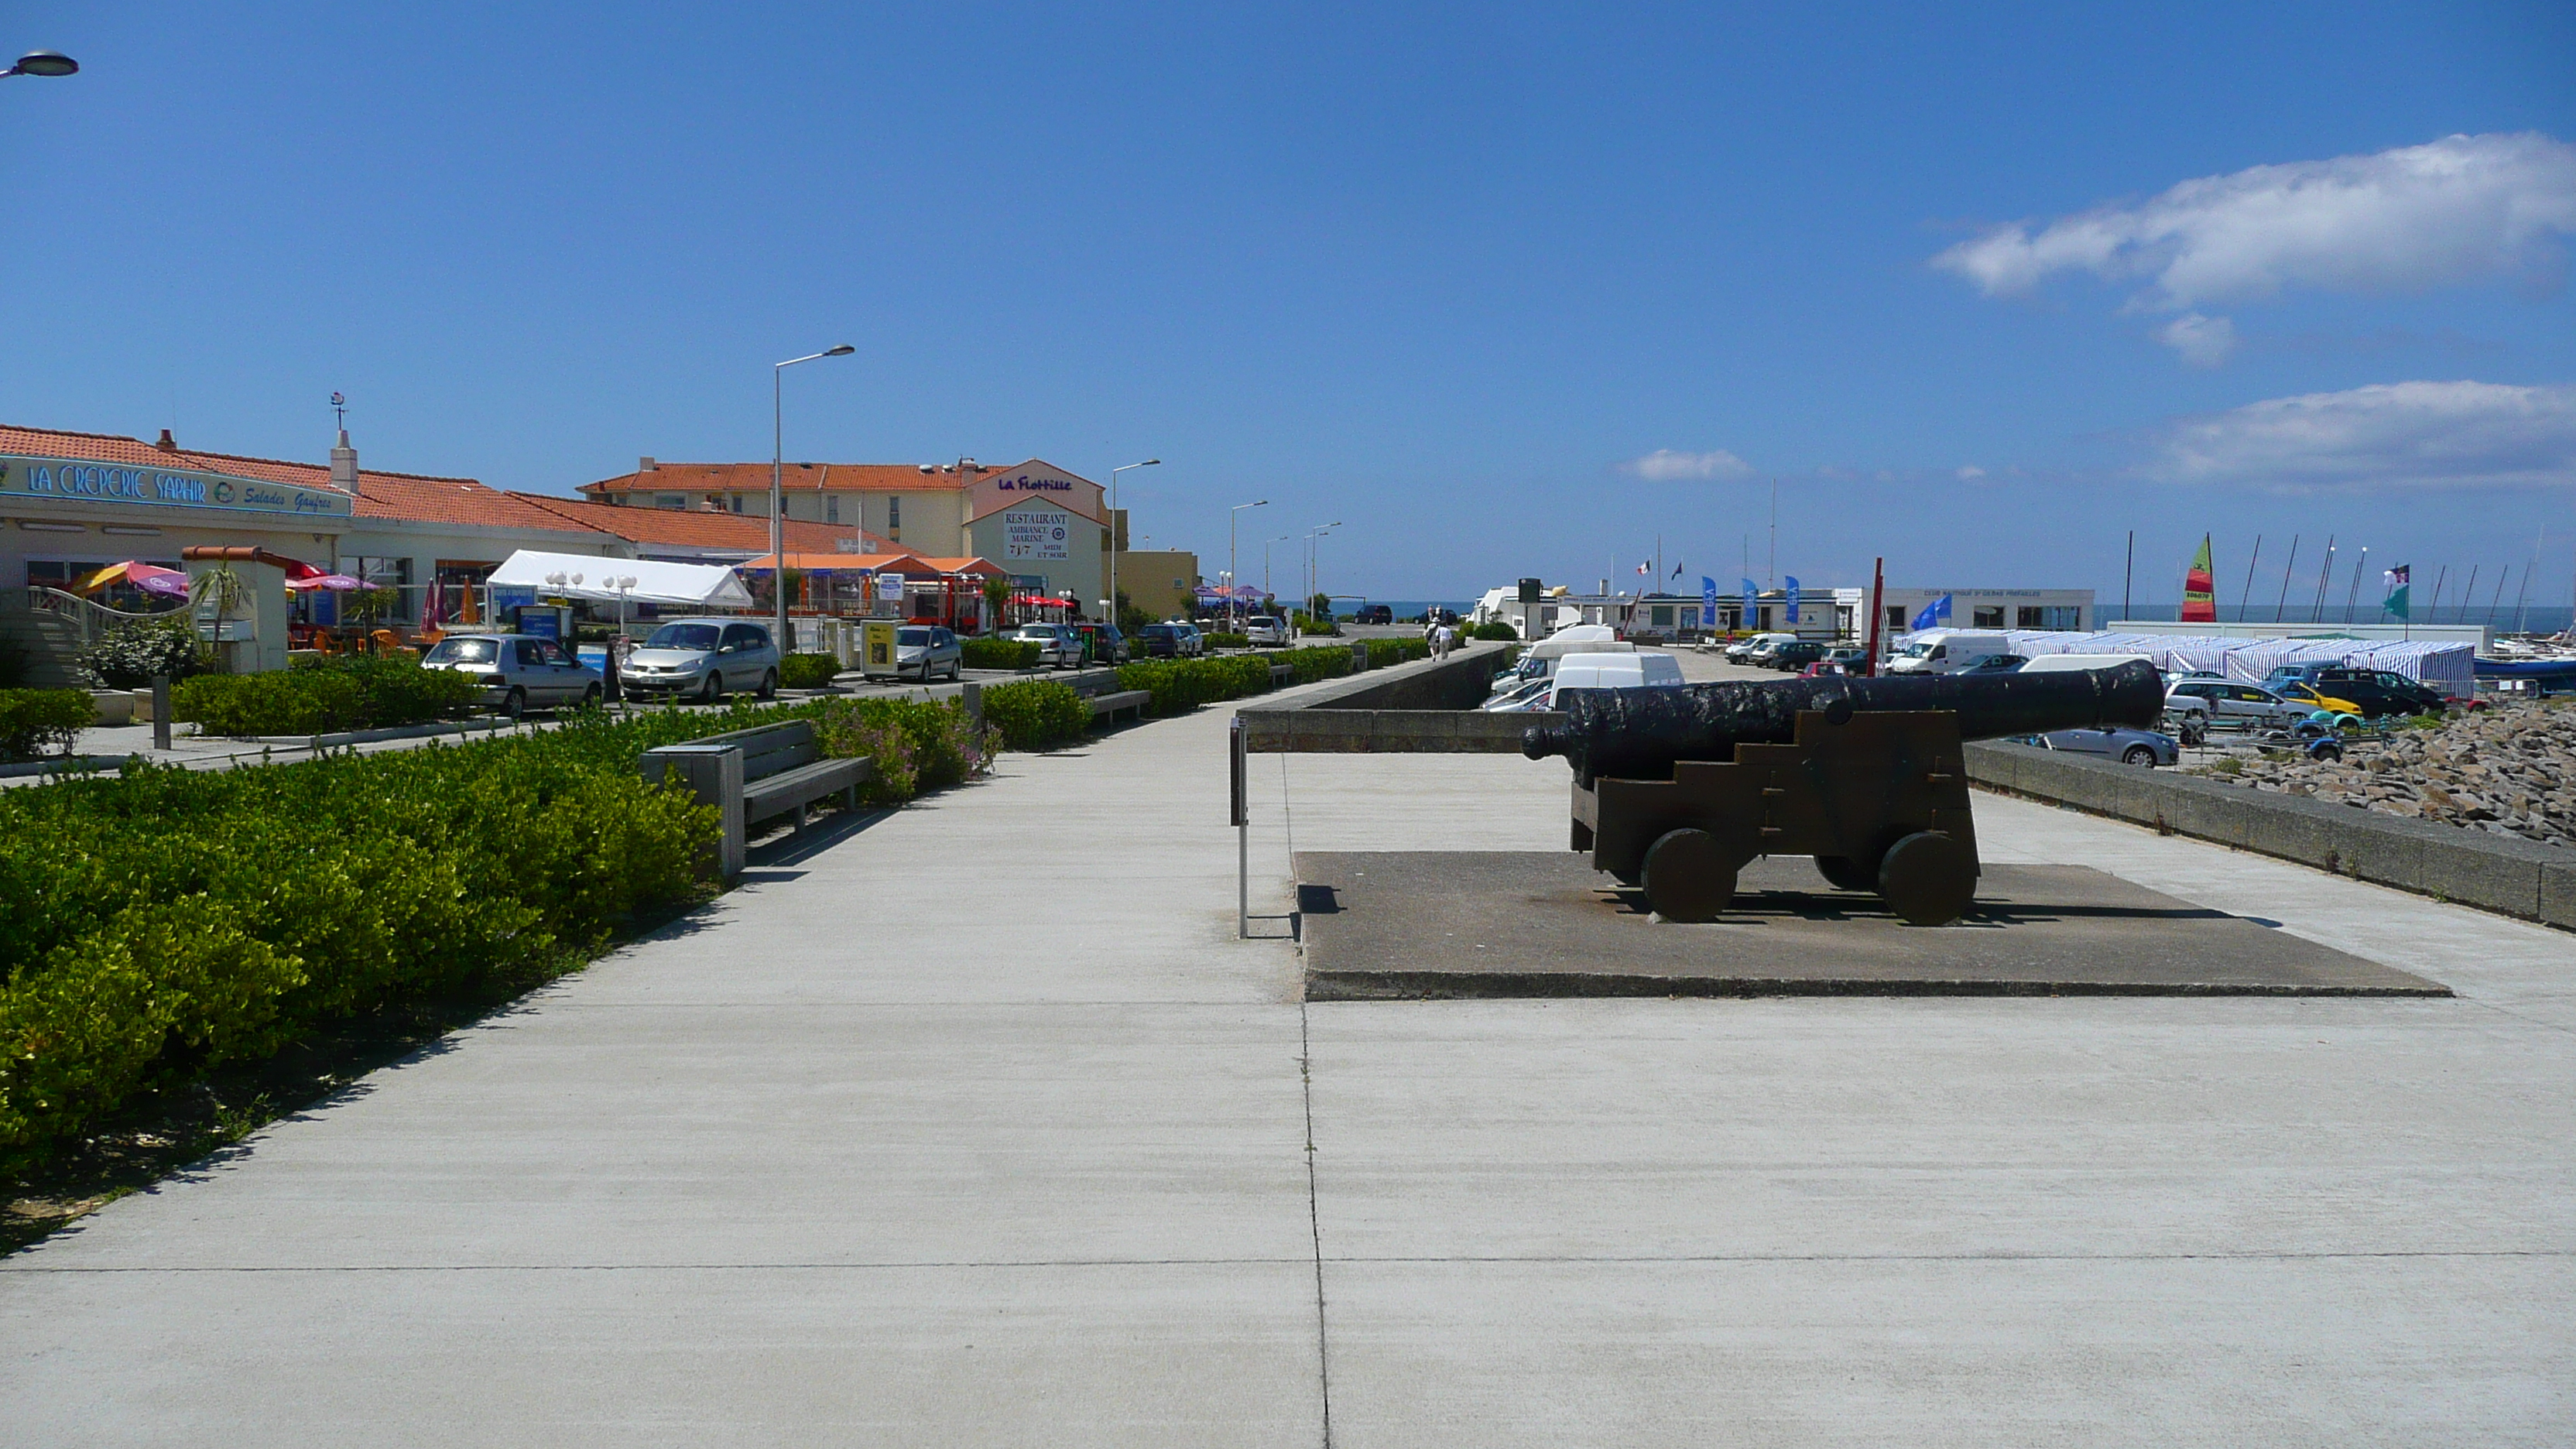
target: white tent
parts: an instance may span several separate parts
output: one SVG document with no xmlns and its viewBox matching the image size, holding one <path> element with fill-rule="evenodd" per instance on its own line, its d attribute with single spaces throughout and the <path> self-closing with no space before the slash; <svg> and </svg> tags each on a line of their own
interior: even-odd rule
<svg viewBox="0 0 2576 1449">
<path fill-rule="evenodd" d="M 2057 653 L 2140 654 L 2170 675 L 2196 669 L 2217 671 L 2232 679 L 2258 682 L 2277 666 L 2292 663 L 2320 662 L 2396 672 L 2462 698 L 2473 693 L 2471 645 L 2452 641 L 2392 641 L 2321 638 L 2243 638 L 2170 634 L 2092 633 L 2006 630 L 2012 652 L 2028 657 Z"/>
<path fill-rule="evenodd" d="M 755 601 L 730 567 L 519 550 L 511 555 L 486 581 L 487 587 L 530 589 L 547 596 L 613 602 L 622 598 L 632 602 L 689 607 L 749 609 Z M 620 591 L 615 582 L 633 578 L 633 588 Z"/>
</svg>

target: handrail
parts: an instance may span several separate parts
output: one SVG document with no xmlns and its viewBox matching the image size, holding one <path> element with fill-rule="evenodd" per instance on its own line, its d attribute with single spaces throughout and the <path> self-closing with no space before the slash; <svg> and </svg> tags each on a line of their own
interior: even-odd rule
<svg viewBox="0 0 2576 1449">
<path fill-rule="evenodd" d="M 132 612 L 116 609 L 91 599 L 46 585 L 30 584 L 27 588 L 27 601 L 30 612 L 45 612 L 68 617 L 75 621 L 84 646 L 95 642 L 97 634 L 113 623 L 152 621 L 176 617 L 185 613 L 189 606 L 184 601 L 168 609 L 145 613 Z"/>
</svg>

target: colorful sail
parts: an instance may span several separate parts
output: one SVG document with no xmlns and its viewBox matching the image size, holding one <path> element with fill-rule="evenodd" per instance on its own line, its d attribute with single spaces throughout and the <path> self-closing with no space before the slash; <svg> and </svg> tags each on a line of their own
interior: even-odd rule
<svg viewBox="0 0 2576 1449">
<path fill-rule="evenodd" d="M 2206 534 L 2186 575 L 2180 619 L 2184 622 L 2217 622 L 2210 536 Z"/>
<path fill-rule="evenodd" d="M 2402 621 L 2411 621 L 2410 587 L 2411 581 L 2411 565 L 2400 565 L 2385 571 L 2385 578 L 2388 591 L 2382 607 L 2385 613 Z"/>
</svg>

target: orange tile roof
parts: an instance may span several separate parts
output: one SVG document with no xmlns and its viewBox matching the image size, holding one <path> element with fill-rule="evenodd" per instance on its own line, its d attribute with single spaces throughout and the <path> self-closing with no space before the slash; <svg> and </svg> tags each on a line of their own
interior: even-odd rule
<svg viewBox="0 0 2576 1449">
<path fill-rule="evenodd" d="M 924 561 L 945 573 L 1009 577 L 1009 570 L 982 557 L 925 557 Z"/>
<path fill-rule="evenodd" d="M 513 491 L 508 497 L 579 526 L 596 529 L 639 544 L 767 552 L 770 541 L 766 516 L 611 505 L 574 498 Z M 791 552 L 839 553 L 844 542 L 879 554 L 892 548 L 887 542 L 855 526 L 786 519 L 785 538 Z"/>
<path fill-rule="evenodd" d="M 895 573 L 908 575 L 929 576 L 942 572 L 929 561 L 908 553 L 877 553 L 865 554 L 815 553 L 790 550 L 787 567 L 806 570 L 842 570 Z M 763 554 L 737 566 L 750 569 L 772 568 L 775 555 Z"/>
<path fill-rule="evenodd" d="M 473 479 L 360 469 L 354 518 L 565 532 L 592 532 L 585 524 L 543 513 Z M 321 492 L 342 492 L 332 484 L 328 465 L 181 449 L 169 450 L 128 437 L 0 426 L 0 452 L 78 457 L 143 466 L 184 468 L 263 480 Z"/>
<path fill-rule="evenodd" d="M 787 463 L 780 474 L 783 491 L 847 490 L 901 492 L 952 490 L 967 487 L 1004 469 L 997 466 L 979 466 L 960 476 L 952 463 L 925 474 L 918 465 L 819 463 Z M 765 493 L 770 484 L 770 463 L 697 463 L 659 462 L 655 468 L 581 485 L 579 491 L 592 495 L 628 492 L 720 492 Z"/>
</svg>

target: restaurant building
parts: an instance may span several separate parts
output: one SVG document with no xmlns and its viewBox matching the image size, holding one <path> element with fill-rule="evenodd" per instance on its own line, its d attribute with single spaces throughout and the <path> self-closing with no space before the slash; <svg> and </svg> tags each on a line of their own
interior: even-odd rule
<svg viewBox="0 0 2576 1449">
<path fill-rule="evenodd" d="M 985 559 L 1009 570 L 1016 586 L 1030 592 L 1075 597 L 1096 614 L 1107 578 L 1108 516 L 1102 486 L 1037 459 L 1006 467 L 982 465 L 970 457 L 951 464 L 790 463 L 780 478 L 787 521 L 860 528 L 896 548 L 926 559 Z M 720 512 L 766 519 L 772 470 L 771 463 L 675 463 L 644 457 L 635 472 L 583 485 L 578 492 L 601 505 L 676 513 Z"/>
</svg>

